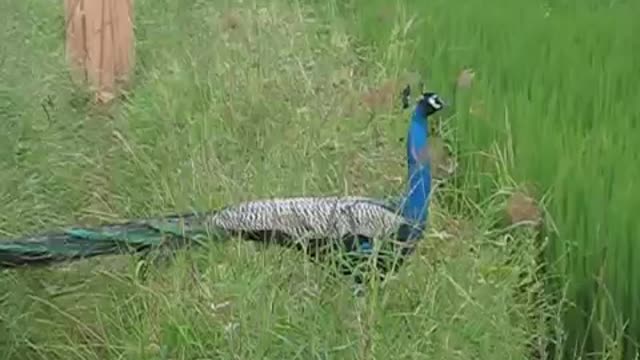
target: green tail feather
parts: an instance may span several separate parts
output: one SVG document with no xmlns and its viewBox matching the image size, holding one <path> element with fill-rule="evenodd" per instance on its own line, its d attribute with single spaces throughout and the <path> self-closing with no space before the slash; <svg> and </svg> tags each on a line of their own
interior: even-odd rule
<svg viewBox="0 0 640 360">
<path fill-rule="evenodd" d="M 127 223 L 107 225 L 93 228 L 72 228 L 58 232 L 26 237 L 18 240 L 0 241 L 0 267 L 12 267 L 20 265 L 29 265 L 46 264 L 102 255 L 140 252 L 156 247 L 166 245 L 172 248 L 180 247 L 188 243 L 196 243 L 205 238 L 220 234 L 214 234 L 204 226 L 206 218 L 191 215 L 184 217 L 175 216 L 150 220 L 132 221 Z"/>
</svg>

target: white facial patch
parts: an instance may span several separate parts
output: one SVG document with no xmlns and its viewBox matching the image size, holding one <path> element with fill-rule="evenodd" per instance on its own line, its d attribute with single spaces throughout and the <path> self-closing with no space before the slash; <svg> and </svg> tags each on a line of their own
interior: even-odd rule
<svg viewBox="0 0 640 360">
<path fill-rule="evenodd" d="M 439 109 L 443 106 L 437 100 L 437 96 L 435 95 L 433 95 L 427 99 L 430 105 L 435 109 Z"/>
</svg>

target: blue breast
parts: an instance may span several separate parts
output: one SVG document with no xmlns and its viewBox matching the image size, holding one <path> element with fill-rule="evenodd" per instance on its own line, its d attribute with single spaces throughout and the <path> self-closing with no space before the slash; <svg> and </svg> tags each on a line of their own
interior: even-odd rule
<svg viewBox="0 0 640 360">
<path fill-rule="evenodd" d="M 407 218 L 415 226 L 415 230 L 411 232 L 410 237 L 418 237 L 424 229 L 428 215 L 429 198 L 431 189 L 431 172 L 428 149 L 428 135 L 429 137 L 427 117 L 421 106 L 418 106 L 413 114 L 408 132 L 406 145 L 408 170 L 407 187 L 408 187 L 406 197 L 403 208 L 403 216 Z"/>
</svg>

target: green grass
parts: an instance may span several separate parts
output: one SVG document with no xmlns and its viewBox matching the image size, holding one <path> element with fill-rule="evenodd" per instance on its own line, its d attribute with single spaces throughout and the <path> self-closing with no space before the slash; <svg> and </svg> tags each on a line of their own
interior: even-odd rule
<svg viewBox="0 0 640 360">
<path fill-rule="evenodd" d="M 464 65 L 476 69 L 479 77 L 471 93 L 458 97 L 455 116 L 439 117 L 442 135 L 453 143 L 463 169 L 452 185 L 435 193 L 429 233 L 418 253 L 395 278 L 363 299 L 352 298 L 349 284 L 331 278 L 328 271 L 289 251 L 243 243 L 217 244 L 208 249 L 180 253 L 175 261 L 156 264 L 142 277 L 135 259 L 125 257 L 97 259 L 54 268 L 0 273 L 0 359 L 59 359 L 343 358 L 522 359 L 533 339 L 553 340 L 531 321 L 533 316 L 559 317 L 560 308 L 544 302 L 535 307 L 517 295 L 522 281 L 518 269 L 531 270 L 533 234 L 495 231 L 507 193 L 522 182 L 535 182 L 548 196 L 549 215 L 560 233 L 552 233 L 550 257 L 563 259 L 559 265 L 568 282 L 567 300 L 581 299 L 581 310 L 600 305 L 591 328 L 575 309 L 564 316 L 569 339 L 558 340 L 570 350 L 589 333 L 586 351 L 600 351 L 596 358 L 614 358 L 623 342 L 615 334 L 622 314 L 632 320 L 628 333 L 636 337 L 640 321 L 633 305 L 640 289 L 630 281 L 636 224 L 630 220 L 638 202 L 632 190 L 635 135 L 636 94 L 633 25 L 634 3 L 560 2 L 551 5 L 550 17 L 539 1 L 523 3 L 466 1 L 398 2 L 374 1 L 326 2 L 136 1 L 137 68 L 133 91 L 107 111 L 98 109 L 68 79 L 64 60 L 61 6 L 31 0 L 0 5 L 0 13 L 10 14 L 0 28 L 0 238 L 72 224 L 86 224 L 195 209 L 204 210 L 243 200 L 282 195 L 357 194 L 383 197 L 401 192 L 404 173 L 403 141 L 408 114 L 399 110 L 399 102 L 379 104 L 372 113 L 359 102 L 365 92 L 413 70 L 424 74 L 428 87 L 450 97 L 453 79 Z M 600 307 L 604 296 L 593 296 L 591 279 L 604 245 L 609 246 L 604 279 L 616 311 Z M 466 105 L 484 101 L 483 116 L 467 114 Z M 559 320 L 551 324 L 563 338 Z"/>
<path fill-rule="evenodd" d="M 635 236 L 640 229 L 633 216 L 640 203 L 640 197 L 633 190 L 632 181 L 640 175 L 637 165 L 638 141 L 637 123 L 640 69 L 636 64 L 640 54 L 634 16 L 640 8 L 636 1 L 534 1 L 520 2 L 498 1 L 404 1 L 395 6 L 386 1 L 355 1 L 348 5 L 364 10 L 353 17 L 357 33 L 386 54 L 398 40 L 409 45 L 402 60 L 404 64 L 420 66 L 429 77 L 434 88 L 440 88 L 462 67 L 471 66 L 479 74 L 471 102 L 484 103 L 485 116 L 462 115 L 455 121 L 465 172 L 464 186 L 471 197 L 480 202 L 501 187 L 509 184 L 502 175 L 496 184 L 496 173 L 506 175 L 518 184 L 533 183 L 546 195 L 549 213 L 557 231 L 551 235 L 548 260 L 561 276 L 557 284 L 568 302 L 565 317 L 568 352 L 600 352 L 610 351 L 617 354 L 624 347 L 630 357 L 640 337 L 640 313 L 636 310 L 640 299 L 640 287 L 631 274 L 638 268 L 632 264 L 638 253 Z M 495 153 L 505 154 L 505 169 L 495 172 Z M 411 21 L 413 25 L 408 32 L 387 36 Z"/>
</svg>

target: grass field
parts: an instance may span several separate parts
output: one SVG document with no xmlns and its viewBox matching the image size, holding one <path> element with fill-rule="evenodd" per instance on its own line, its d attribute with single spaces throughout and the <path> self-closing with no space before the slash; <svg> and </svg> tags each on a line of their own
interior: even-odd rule
<svg viewBox="0 0 640 360">
<path fill-rule="evenodd" d="M 70 224 L 88 224 L 197 209 L 204 210 L 239 201 L 279 195 L 354 194 L 384 197 L 402 192 L 405 171 L 403 138 L 409 114 L 401 110 L 396 94 L 410 73 L 419 72 L 430 88 L 453 100 L 453 83 L 461 68 L 472 67 L 477 73 L 473 88 L 457 95 L 455 108 L 434 119 L 441 136 L 452 143 L 460 165 L 458 175 L 434 195 L 429 233 L 418 253 L 397 276 L 362 299 L 353 298 L 349 284 L 331 278 L 328 271 L 290 251 L 244 243 L 213 244 L 210 249 L 179 253 L 177 260 L 152 266 L 143 275 L 135 258 L 109 257 L 52 268 L 0 273 L 0 359 L 523 359 L 537 341 L 557 342 L 557 355 L 581 350 L 598 359 L 620 359 L 640 333 L 640 315 L 633 305 L 640 299 L 640 287 L 632 282 L 635 234 L 640 230 L 632 217 L 640 202 L 630 183 L 640 170 L 632 165 L 637 158 L 638 69 L 634 17 L 640 5 L 632 2 L 567 1 L 514 3 L 506 1 L 301 1 L 136 1 L 137 69 L 132 93 L 108 110 L 91 106 L 90 97 L 70 84 L 64 60 L 61 4 L 27 0 L 0 4 L 0 66 L 0 239 Z M 520 273 L 533 273 L 532 232 L 499 229 L 508 195 L 525 184 L 533 184 L 545 206 L 546 228 L 551 246 L 547 256 L 563 277 L 547 286 L 567 302 L 551 304 L 549 296 L 531 302 L 541 279 L 522 279 Z M 554 332 L 543 332 L 533 318 L 548 317 Z"/>
</svg>

